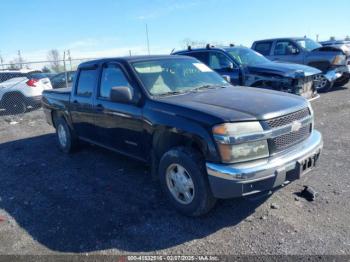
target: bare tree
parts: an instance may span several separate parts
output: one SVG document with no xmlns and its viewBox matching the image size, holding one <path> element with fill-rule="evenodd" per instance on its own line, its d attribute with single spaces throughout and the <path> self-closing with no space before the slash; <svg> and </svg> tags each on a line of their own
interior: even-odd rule
<svg viewBox="0 0 350 262">
<path fill-rule="evenodd" d="M 49 51 L 47 55 L 47 59 L 50 61 L 51 69 L 56 72 L 59 72 L 60 70 L 60 55 L 58 50 L 57 49 L 53 49 Z"/>
</svg>

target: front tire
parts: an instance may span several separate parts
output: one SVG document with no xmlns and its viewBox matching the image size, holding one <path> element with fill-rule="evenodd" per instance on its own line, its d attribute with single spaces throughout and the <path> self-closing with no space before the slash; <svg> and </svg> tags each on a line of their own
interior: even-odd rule
<svg viewBox="0 0 350 262">
<path fill-rule="evenodd" d="M 316 84 L 316 88 L 318 92 L 327 92 L 331 90 L 333 86 L 333 83 L 332 83 L 326 79 L 323 75 L 317 75 L 315 78 L 315 79 L 318 83 Z"/>
<path fill-rule="evenodd" d="M 77 147 L 78 141 L 77 137 L 75 135 L 67 124 L 64 118 L 61 117 L 56 120 L 55 124 L 56 128 L 56 133 L 59 149 L 65 153 L 70 153 L 74 151 Z"/>
<path fill-rule="evenodd" d="M 336 81 L 335 80 L 334 87 L 339 88 L 337 87 L 342 87 L 349 83 L 350 79 L 350 77 L 348 76 L 346 77 L 342 77 Z"/>
<path fill-rule="evenodd" d="M 192 149 L 181 147 L 177 147 L 170 150 L 163 155 L 160 161 L 159 170 L 160 181 L 162 189 L 173 206 L 181 213 L 188 216 L 198 216 L 203 215 L 210 211 L 215 206 L 216 200 L 211 193 L 203 159 L 199 153 Z"/>
</svg>

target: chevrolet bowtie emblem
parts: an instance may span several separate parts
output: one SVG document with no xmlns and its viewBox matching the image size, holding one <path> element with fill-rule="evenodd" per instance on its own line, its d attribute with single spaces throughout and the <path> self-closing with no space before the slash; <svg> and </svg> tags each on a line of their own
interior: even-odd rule
<svg viewBox="0 0 350 262">
<path fill-rule="evenodd" d="M 296 132 L 300 130 L 302 126 L 301 122 L 297 121 L 294 121 L 291 126 L 291 130 L 292 132 Z"/>
</svg>

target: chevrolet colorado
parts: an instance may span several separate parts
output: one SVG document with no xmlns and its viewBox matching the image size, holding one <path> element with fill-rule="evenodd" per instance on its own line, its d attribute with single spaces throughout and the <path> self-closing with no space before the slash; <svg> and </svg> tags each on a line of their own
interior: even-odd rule
<svg viewBox="0 0 350 262">
<path fill-rule="evenodd" d="M 77 147 L 79 140 L 86 141 L 126 155 L 147 163 L 151 166 L 151 173 L 154 178 L 159 178 L 160 184 L 168 198 L 175 208 L 186 215 L 197 216 L 204 214 L 213 207 L 217 198 L 230 198 L 250 195 L 256 193 L 266 191 L 299 178 L 315 167 L 323 145 L 321 133 L 314 129 L 313 112 L 310 103 L 302 97 L 281 92 L 245 87 L 231 86 L 218 74 L 196 59 L 185 56 L 143 56 L 139 57 L 111 58 L 91 61 L 80 64 L 72 87 L 44 91 L 42 99 L 43 108 L 48 122 L 56 128 L 58 145 L 62 151 L 69 153 Z"/>
</svg>

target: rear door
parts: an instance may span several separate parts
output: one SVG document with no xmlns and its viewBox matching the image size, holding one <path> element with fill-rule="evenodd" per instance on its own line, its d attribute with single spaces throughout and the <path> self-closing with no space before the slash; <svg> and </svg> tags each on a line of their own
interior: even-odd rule
<svg viewBox="0 0 350 262">
<path fill-rule="evenodd" d="M 94 140 L 95 134 L 94 117 L 93 96 L 98 80 L 99 69 L 97 65 L 85 68 L 81 68 L 79 71 L 78 78 L 75 84 L 74 90 L 72 91 L 70 103 L 70 112 L 73 126 L 79 137 L 90 140 Z"/>
<path fill-rule="evenodd" d="M 256 42 L 253 47 L 252 49 L 268 58 L 270 58 L 272 46 L 273 45 L 273 41 L 262 41 L 260 42 Z"/>
<path fill-rule="evenodd" d="M 289 40 L 277 40 L 275 43 L 273 53 L 271 60 L 276 61 L 288 62 L 302 64 L 304 62 L 302 50 L 293 42 Z"/>
</svg>

